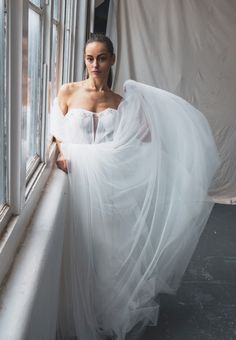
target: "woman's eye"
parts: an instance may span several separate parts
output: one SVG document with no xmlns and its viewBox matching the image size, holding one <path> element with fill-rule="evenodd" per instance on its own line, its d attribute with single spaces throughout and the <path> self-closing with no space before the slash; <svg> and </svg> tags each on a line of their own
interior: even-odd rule
<svg viewBox="0 0 236 340">
<path fill-rule="evenodd" d="M 104 57 L 100 57 L 99 60 L 99 62 L 105 62 L 106 60 L 106 58 Z"/>
<path fill-rule="evenodd" d="M 106 57 L 99 57 L 97 60 L 97 62 L 102 63 L 106 61 Z M 94 62 L 94 58 L 88 57 L 86 58 L 87 62 L 92 63 Z"/>
</svg>

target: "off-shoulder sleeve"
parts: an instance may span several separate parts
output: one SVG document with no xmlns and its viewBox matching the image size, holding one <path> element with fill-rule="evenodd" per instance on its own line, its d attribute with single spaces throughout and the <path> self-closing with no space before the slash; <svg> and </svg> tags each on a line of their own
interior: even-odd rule
<svg viewBox="0 0 236 340">
<path fill-rule="evenodd" d="M 57 139 L 63 141 L 65 140 L 64 123 L 65 117 L 59 106 L 58 102 L 58 98 L 57 97 L 54 99 L 52 112 L 50 116 L 50 133 Z"/>
</svg>

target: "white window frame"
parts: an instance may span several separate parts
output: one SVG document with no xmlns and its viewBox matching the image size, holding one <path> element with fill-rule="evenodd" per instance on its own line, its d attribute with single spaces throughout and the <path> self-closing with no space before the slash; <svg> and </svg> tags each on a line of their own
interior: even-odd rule
<svg viewBox="0 0 236 340">
<path fill-rule="evenodd" d="M 27 178 L 26 169 L 26 156 L 24 150 L 25 131 L 22 127 L 24 117 L 26 117 L 27 93 L 28 48 L 28 8 L 35 5 L 29 4 L 29 0 L 9 0 L 7 9 L 8 15 L 7 39 L 8 43 L 7 57 L 8 63 L 8 101 L 9 123 L 8 134 L 9 132 L 8 149 L 8 175 L 9 201 L 1 211 L 0 228 L 2 235 L 0 242 L 0 283 L 7 273 L 11 265 L 18 247 L 24 235 L 27 226 L 30 220 L 44 187 L 53 167 L 56 155 L 56 146 L 53 144 L 46 146 L 44 142 L 41 145 L 42 158 L 34 169 Z M 43 80 L 44 87 L 43 92 L 42 115 L 44 118 L 42 135 L 45 136 L 46 130 L 46 122 L 48 103 L 48 79 L 50 60 L 50 46 L 43 55 Z M 49 1 L 45 7 L 45 23 L 44 27 L 51 28 L 51 7 Z M 52 36 L 48 34 L 48 40 Z"/>
<path fill-rule="evenodd" d="M 8 46 L 7 56 L 8 64 L 8 82 L 7 86 L 8 96 L 9 128 L 8 159 L 9 201 L 1 211 L 0 220 L 0 284 L 3 280 L 11 267 L 18 249 L 23 240 L 34 211 L 37 207 L 38 202 L 50 174 L 54 166 L 57 153 L 55 143 L 51 143 L 50 147 L 42 142 L 41 149 L 42 157 L 36 169 L 31 175 L 26 186 L 26 156 L 23 151 L 24 141 L 25 136 L 22 127 L 23 121 L 23 117 L 26 117 L 27 101 L 28 39 L 28 12 L 29 0 L 7 0 L 8 22 L 7 36 Z M 65 30 L 64 24 L 65 20 L 65 7 L 68 3 L 72 6 L 70 22 L 70 36 L 69 54 L 70 64 L 67 82 L 68 81 L 78 80 L 82 74 L 83 47 L 85 39 L 87 14 L 89 0 L 72 1 L 61 0 L 62 4 L 61 9 L 60 39 L 59 60 L 60 65 L 59 86 L 62 82 L 64 61 L 63 39 Z M 44 50 L 43 61 L 43 92 L 42 115 L 44 117 L 43 126 L 43 136 L 47 135 L 48 128 L 49 108 L 49 82 L 51 53 L 52 23 L 52 12 L 53 0 L 45 0 L 46 5 L 45 10 L 44 37 L 46 49 Z"/>
<path fill-rule="evenodd" d="M 63 60 L 64 61 L 63 66 L 63 83 L 67 83 L 72 81 L 74 77 L 74 66 L 75 58 L 74 60 L 75 52 L 75 39 L 76 25 L 76 21 L 78 6 L 78 1 L 74 0 L 70 0 L 66 9 L 64 21 L 65 27 L 64 43 Z M 66 40 L 68 41 L 69 49 L 65 49 L 67 48 Z M 68 17 L 69 15 L 69 19 L 68 21 Z"/>
<path fill-rule="evenodd" d="M 5 153 L 6 161 L 6 180 L 5 184 L 6 184 L 5 190 L 6 188 L 5 197 L 6 200 L 5 205 L 3 202 L 3 206 L 1 203 L 0 212 L 0 234 L 1 234 L 3 227 L 10 215 L 9 202 L 9 175 L 7 171 L 8 166 L 9 152 L 8 148 L 6 148 L 6 155 Z M 6 60 L 5 64 L 5 68 L 6 67 L 4 76 L 6 76 L 6 83 L 5 94 L 7 99 L 8 97 L 8 57 L 7 53 L 8 47 L 8 20 L 7 18 L 6 37 L 6 46 L 4 46 L 5 52 L 4 50 Z M 4 108 L 4 115 L 6 115 L 7 117 L 8 109 L 8 104 L 6 100 L 6 105 Z M 6 124 L 7 124 L 6 129 L 6 136 L 5 136 L 8 140 L 8 136 L 9 124 L 7 119 Z M 4 1 L 4 12 L 7 11 L 7 3 L 8 2 Z"/>
</svg>

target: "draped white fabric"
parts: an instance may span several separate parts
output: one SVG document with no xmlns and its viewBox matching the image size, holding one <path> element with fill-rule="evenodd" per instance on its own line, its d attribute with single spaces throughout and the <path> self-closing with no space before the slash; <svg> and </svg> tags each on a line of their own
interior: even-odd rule
<svg viewBox="0 0 236 340">
<path fill-rule="evenodd" d="M 109 108 L 100 113 L 96 130 L 94 114 L 84 109 L 73 109 L 63 116 L 55 100 L 51 131 L 57 138 L 62 140 L 62 149 L 69 166 L 70 217 L 66 226 L 62 272 L 62 280 L 58 326 L 58 339 L 94 340 L 116 335 L 116 339 L 123 340 L 126 334 L 136 325 L 136 331 L 132 338 L 137 340 L 137 334 L 147 323 L 157 323 L 159 306 L 156 298 L 159 292 L 173 293 L 177 288 L 212 208 L 213 204 L 207 193 L 212 178 L 219 164 L 217 150 L 207 121 L 201 113 L 181 98 L 165 91 L 132 81 L 127 81 L 124 88 L 125 98 L 116 110 Z"/>
<path fill-rule="evenodd" d="M 236 74 L 235 62 L 236 58 L 236 1 L 208 0 L 201 1 L 195 0 L 184 1 L 180 0 L 110 0 L 111 5 L 108 21 L 108 28 L 107 33 L 115 43 L 117 48 L 117 64 L 115 70 L 114 89 L 122 94 L 122 83 L 127 79 L 132 79 L 164 89 L 179 95 L 203 112 L 211 126 L 222 161 L 221 166 L 215 178 L 216 185 L 215 196 L 219 202 L 236 202 Z"/>
</svg>

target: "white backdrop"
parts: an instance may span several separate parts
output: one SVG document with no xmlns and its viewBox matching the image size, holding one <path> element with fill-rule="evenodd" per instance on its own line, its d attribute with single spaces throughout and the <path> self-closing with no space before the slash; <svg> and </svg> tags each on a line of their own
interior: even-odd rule
<svg viewBox="0 0 236 340">
<path fill-rule="evenodd" d="M 114 90 L 122 94 L 122 86 L 124 81 L 129 78 L 167 90 L 181 96 L 203 112 L 210 124 L 215 138 L 222 162 L 221 167 L 215 176 L 214 189 L 214 195 L 217 201 L 236 203 L 236 0 L 206 0 L 202 1 L 196 0 L 110 0 L 107 34 L 111 37 L 116 47 L 117 61 L 114 71 Z"/>
</svg>

